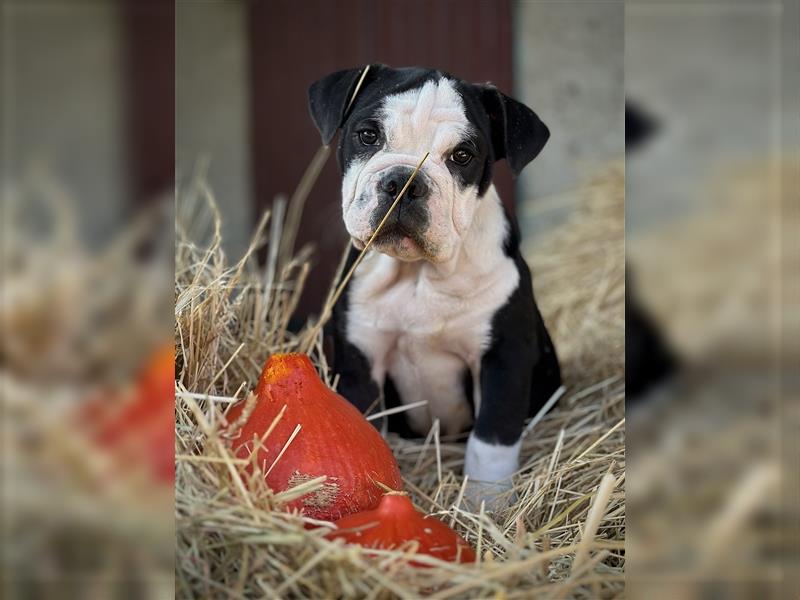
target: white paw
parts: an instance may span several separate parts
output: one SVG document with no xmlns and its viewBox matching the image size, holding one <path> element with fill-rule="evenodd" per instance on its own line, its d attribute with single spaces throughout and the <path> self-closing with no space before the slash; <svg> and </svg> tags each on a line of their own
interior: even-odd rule
<svg viewBox="0 0 800 600">
<path fill-rule="evenodd" d="M 511 491 L 512 487 L 511 477 L 518 469 L 521 440 L 510 446 L 487 443 L 477 438 L 474 433 L 469 436 L 466 449 L 464 473 L 469 479 L 465 493 L 465 506 L 474 511 L 478 511 L 483 500 L 487 511 L 496 511 L 507 506 L 515 501 L 515 494 Z"/>
</svg>

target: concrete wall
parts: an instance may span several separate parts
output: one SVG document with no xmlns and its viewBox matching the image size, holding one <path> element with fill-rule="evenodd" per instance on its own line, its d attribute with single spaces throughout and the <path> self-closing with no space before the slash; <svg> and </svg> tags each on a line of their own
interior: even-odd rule
<svg viewBox="0 0 800 600">
<path fill-rule="evenodd" d="M 796 122 L 799 107 L 798 98 L 781 108 L 781 10 L 777 2 L 746 3 L 734 1 L 672 5 L 639 0 L 628 3 L 626 15 L 626 86 L 628 94 L 660 122 L 659 131 L 641 151 L 633 154 L 627 162 L 627 187 L 626 223 L 629 234 L 636 235 L 703 206 L 708 199 L 702 188 L 717 168 L 740 161 L 763 159 L 769 153 L 779 151 L 782 109 L 787 123 Z"/>
<path fill-rule="evenodd" d="M 610 160 L 622 158 L 624 154 L 624 8 L 622 2 L 587 2 L 579 1 L 543 2 L 532 0 L 519 0 L 515 6 L 514 30 L 516 97 L 535 110 L 551 130 L 551 138 L 542 153 L 521 175 L 518 186 L 518 201 L 561 193 L 578 185 L 595 168 Z"/>
<path fill-rule="evenodd" d="M 7 173 L 13 180 L 24 176 L 34 164 L 42 168 L 58 183 L 75 203 L 85 237 L 99 243 L 107 240 L 121 223 L 129 193 L 126 165 L 126 149 L 121 37 L 116 3 L 100 0 L 90 1 L 34 2 L 19 0 L 4 2 L 2 23 L 3 93 L 2 135 Z"/>
<path fill-rule="evenodd" d="M 197 2 L 189 0 L 178 0 L 176 12 L 176 153 L 178 178 L 183 181 L 188 179 L 199 160 L 208 161 L 208 180 L 223 214 L 223 236 L 228 253 L 237 258 L 246 248 L 254 221 L 251 187 L 248 69 L 245 6 L 243 2 Z"/>
</svg>

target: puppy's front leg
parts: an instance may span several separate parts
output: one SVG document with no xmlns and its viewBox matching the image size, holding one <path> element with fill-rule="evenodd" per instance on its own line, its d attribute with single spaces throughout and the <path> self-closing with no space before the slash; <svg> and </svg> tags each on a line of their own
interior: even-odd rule
<svg viewBox="0 0 800 600">
<path fill-rule="evenodd" d="M 364 415 L 369 409 L 376 409 L 375 405 L 380 396 L 380 387 L 372 378 L 370 374 L 370 365 L 365 356 L 349 343 L 347 347 L 348 352 L 346 361 L 337 360 L 334 370 L 339 376 L 338 393 L 349 400 Z"/>
<path fill-rule="evenodd" d="M 476 422 L 467 442 L 464 473 L 470 478 L 466 492 L 468 502 L 476 510 L 484 500 L 488 510 L 496 510 L 502 506 L 502 494 L 511 488 L 511 475 L 518 469 L 523 425 L 528 413 L 532 375 L 533 346 L 526 339 L 496 341 L 482 359 L 480 377 L 481 400 Z"/>
<path fill-rule="evenodd" d="M 334 308 L 332 320 L 325 326 L 326 340 L 326 355 L 334 371 L 339 377 L 337 392 L 351 402 L 362 414 L 374 406 L 381 393 L 381 387 L 371 376 L 371 363 L 365 354 L 351 342 L 347 339 L 346 324 L 347 296 L 344 296 L 340 306 Z"/>
</svg>

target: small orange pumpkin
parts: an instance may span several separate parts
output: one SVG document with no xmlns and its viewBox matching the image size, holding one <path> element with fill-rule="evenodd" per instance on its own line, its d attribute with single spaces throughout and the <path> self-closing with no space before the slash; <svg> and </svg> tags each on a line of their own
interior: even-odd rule
<svg viewBox="0 0 800 600">
<path fill-rule="evenodd" d="M 468 563 L 475 561 L 475 552 L 463 538 L 446 524 L 431 516 L 426 516 L 416 510 L 408 497 L 401 493 L 389 493 L 384 495 L 376 509 L 349 515 L 336 522 L 337 530 L 327 535 L 328 539 L 340 539 L 369 548 L 392 549 L 410 541 L 417 542 L 417 553 L 430 555 L 447 561 Z"/>
<path fill-rule="evenodd" d="M 272 425 L 285 405 L 286 411 L 259 448 L 256 460 L 265 476 L 267 485 L 275 492 L 281 492 L 311 479 L 324 475 L 328 477 L 321 489 L 288 503 L 287 508 L 300 510 L 309 517 L 324 520 L 335 520 L 349 514 L 376 507 L 384 491 L 379 483 L 391 489 L 401 489 L 402 481 L 398 466 L 390 449 L 379 433 L 352 404 L 329 388 L 319 377 L 308 356 L 301 354 L 276 354 L 266 362 L 256 390 L 256 404 L 232 438 L 235 455 L 248 460 L 256 443 Z M 241 402 L 231 408 L 226 417 L 229 423 L 238 427 L 247 403 Z M 298 424 L 301 429 L 279 457 Z"/>
</svg>

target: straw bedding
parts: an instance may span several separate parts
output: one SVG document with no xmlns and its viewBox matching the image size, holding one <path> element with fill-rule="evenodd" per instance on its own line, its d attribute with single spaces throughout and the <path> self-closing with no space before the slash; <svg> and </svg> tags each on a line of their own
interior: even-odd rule
<svg viewBox="0 0 800 600">
<path fill-rule="evenodd" d="M 610 598 L 624 594 L 624 327 L 623 166 L 614 163 L 571 196 L 576 208 L 568 222 L 525 253 L 533 270 L 536 296 L 554 339 L 563 365 L 566 392 L 530 430 L 522 446 L 521 469 L 514 479 L 515 497 L 505 509 L 493 514 L 468 512 L 462 505 L 464 443 L 440 437 L 434 428 L 425 440 L 388 439 L 403 473 L 405 488 L 418 508 L 451 524 L 476 548 L 480 559 L 473 565 L 456 565 L 413 554 L 413 547 L 372 553 L 323 539 L 327 528 L 307 529 L 303 517 L 282 512 L 280 504 L 323 485 L 313 481 L 277 495 L 257 481 L 245 481 L 228 449 L 222 427 L 225 411 L 235 401 L 247 398 L 268 355 L 301 349 L 302 337 L 287 331 L 288 321 L 309 270 L 305 249 L 292 258 L 280 251 L 283 223 L 264 217 L 250 250 L 268 244 L 267 267 L 257 267 L 249 254 L 236 264 L 229 264 L 221 248 L 220 225 L 211 192 L 200 179 L 179 194 L 176 260 L 176 527 L 177 533 L 176 590 L 178 597 L 354 597 L 387 598 L 395 597 Z M 327 382 L 336 385 L 317 341 L 309 353 Z M 412 558 L 433 568 L 409 567 Z"/>
<path fill-rule="evenodd" d="M 628 503 L 634 524 L 629 532 L 628 590 L 655 598 L 694 598 L 713 593 L 720 597 L 789 597 L 797 587 L 796 560 L 800 530 L 797 469 L 785 468 L 796 463 L 800 414 L 791 383 L 800 356 L 791 325 L 800 323 L 795 275 L 800 269 L 795 236 L 786 235 L 797 228 L 796 191 L 800 183 L 798 155 L 723 162 L 697 188 L 695 210 L 640 238 L 628 240 L 642 298 L 682 360 L 682 373 L 645 409 L 635 413 L 627 442 L 632 455 L 628 465 Z M 658 580 L 658 596 L 654 595 L 652 582 Z"/>
<path fill-rule="evenodd" d="M 4 298 L 0 305 L 0 410 L 2 414 L 3 553 L 0 562 L 3 597 L 117 597 L 122 591 L 143 597 L 168 598 L 173 588 L 172 488 L 151 477 L 145 465 L 129 458 L 147 455 L 135 449 L 136 439 L 130 434 L 123 443 L 98 444 L 96 436 L 100 421 L 87 418 L 102 402 L 111 415 L 135 403 L 135 373 L 170 329 L 172 297 L 172 239 L 163 230 L 173 222 L 171 211 L 156 205 L 100 247 L 89 246 L 83 236 L 75 202 L 48 172 L 35 170 L 3 196 L 4 220 L 0 224 L 4 255 L 0 283 Z M 147 245 L 150 260 L 143 260 L 140 250 Z"/>
</svg>

